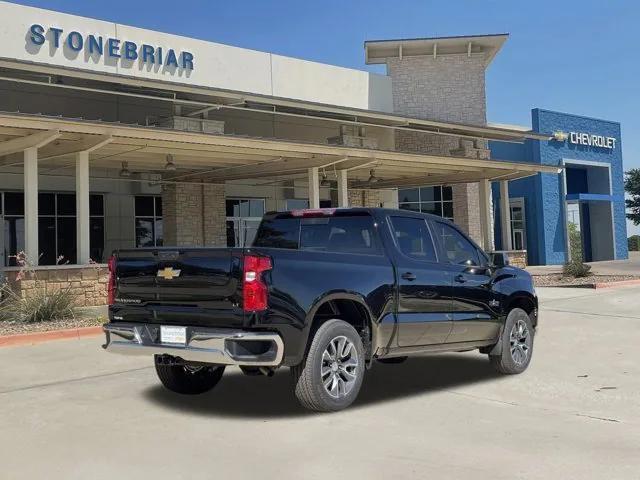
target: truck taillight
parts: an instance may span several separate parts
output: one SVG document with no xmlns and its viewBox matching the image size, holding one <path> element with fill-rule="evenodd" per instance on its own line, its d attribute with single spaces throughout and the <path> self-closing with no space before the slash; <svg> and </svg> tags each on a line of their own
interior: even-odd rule
<svg viewBox="0 0 640 480">
<path fill-rule="evenodd" d="M 263 272 L 271 270 L 272 266 L 271 259 L 266 257 L 251 255 L 244 256 L 243 281 L 243 310 L 246 312 L 263 311 L 267 308 L 268 298 L 268 288 L 262 277 Z"/>
<path fill-rule="evenodd" d="M 113 305 L 115 296 L 115 256 L 111 256 L 108 261 L 108 273 L 109 271 L 107 290 L 107 297 L 108 305 Z"/>
</svg>

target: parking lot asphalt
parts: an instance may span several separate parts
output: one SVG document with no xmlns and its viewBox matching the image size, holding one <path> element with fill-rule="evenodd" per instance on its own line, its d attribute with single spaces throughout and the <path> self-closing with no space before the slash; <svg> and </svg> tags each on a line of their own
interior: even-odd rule
<svg viewBox="0 0 640 480">
<path fill-rule="evenodd" d="M 57 341 L 33 346 L 0 348 L 0 479 L 127 479 L 131 478 L 178 479 L 212 478 L 309 479 L 469 478 L 494 480 L 519 478 L 640 479 L 640 290 L 639 286 L 603 291 L 572 289 L 540 289 L 540 325 L 529 370 L 520 376 L 501 377 L 493 372 L 485 356 L 477 353 L 443 354 L 411 359 L 403 365 L 376 365 L 367 374 L 359 399 L 349 410 L 333 414 L 312 414 L 299 407 L 292 393 L 288 370 L 282 369 L 273 378 L 244 376 L 236 369 L 228 369 L 217 388 L 202 396 L 184 397 L 162 390 L 149 359 L 109 355 L 100 349 L 101 337 Z"/>
</svg>

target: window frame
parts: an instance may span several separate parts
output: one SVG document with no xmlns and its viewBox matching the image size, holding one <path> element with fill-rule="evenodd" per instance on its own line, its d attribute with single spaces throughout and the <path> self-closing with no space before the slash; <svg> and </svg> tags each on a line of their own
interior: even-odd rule
<svg viewBox="0 0 640 480">
<path fill-rule="evenodd" d="M 133 195 L 134 207 L 133 226 L 134 248 L 155 248 L 164 246 L 164 225 L 163 214 L 157 216 L 157 202 L 158 198 L 162 203 L 162 195 Z M 152 225 L 153 245 L 145 247 L 138 245 L 137 226 L 137 219 L 151 219 Z M 136 209 L 135 203 L 137 198 L 143 198 L 142 197 L 153 198 L 153 216 L 145 215 L 138 215 Z M 163 226 L 162 245 L 158 245 L 158 239 L 156 223 L 159 220 L 163 222 Z M 164 205 L 162 205 L 162 214 L 164 211 Z"/>
<path fill-rule="evenodd" d="M 57 260 L 60 256 L 58 235 L 59 226 L 59 219 L 66 218 L 73 218 L 77 228 L 77 211 L 73 214 L 63 214 L 59 213 L 58 202 L 59 195 L 76 195 L 75 191 L 53 191 L 45 190 L 37 192 L 39 195 L 44 194 L 48 194 L 53 195 L 53 213 L 42 214 L 38 210 L 38 221 L 41 218 L 49 218 L 53 219 L 54 233 L 55 238 L 53 244 L 55 263 L 45 263 L 40 265 L 51 266 L 60 265 Z M 7 219 L 21 219 L 24 221 L 25 216 L 24 213 L 20 214 L 5 214 L 5 208 L 6 204 L 5 197 L 7 193 L 11 194 L 15 193 L 24 195 L 24 191 L 8 190 L 2 190 L 0 193 L 0 214 L 3 222 Z M 94 214 L 90 212 L 90 225 L 93 218 L 102 219 L 102 246 L 103 252 L 106 243 L 105 212 L 105 193 L 90 192 L 90 196 L 100 196 L 102 203 L 102 214 Z M 11 255 L 5 241 L 4 248 L 6 255 L 3 261 L 6 266 L 11 266 L 9 259 Z M 7 233 L 3 226 L 3 233 L 6 237 Z M 38 233 L 40 236 L 40 226 L 38 226 Z M 77 257 L 76 262 L 68 264 L 77 265 Z M 77 244 L 76 246 L 76 257 L 77 255 Z"/>
<path fill-rule="evenodd" d="M 433 230 L 427 218 L 418 217 L 394 214 L 387 217 L 387 223 L 396 251 L 402 256 L 412 261 L 415 261 L 423 263 L 436 264 L 442 263 L 440 259 L 441 255 L 435 240 L 434 239 Z M 421 259 L 407 255 L 400 247 L 397 240 L 395 228 L 394 229 L 392 218 L 405 218 L 419 220 L 423 221 L 429 234 L 435 257 L 435 261 L 423 259 Z"/>
<path fill-rule="evenodd" d="M 427 186 L 408 188 L 402 188 L 398 189 L 398 208 L 401 210 L 427 214 L 437 216 L 453 222 L 454 221 L 453 214 L 453 192 L 451 189 L 451 199 L 444 199 L 444 192 L 445 188 L 452 188 L 451 186 L 441 185 L 434 185 L 432 186 Z M 422 200 L 422 189 L 426 188 L 440 189 L 440 200 Z M 401 201 L 400 194 L 401 190 L 417 190 L 417 201 L 409 201 L 405 202 Z M 425 204 L 439 205 L 442 215 L 422 210 L 422 205 Z M 450 205 L 452 216 L 444 216 L 445 210 L 445 204 Z M 417 206 L 418 210 L 402 208 L 403 205 L 410 205 Z"/>
</svg>

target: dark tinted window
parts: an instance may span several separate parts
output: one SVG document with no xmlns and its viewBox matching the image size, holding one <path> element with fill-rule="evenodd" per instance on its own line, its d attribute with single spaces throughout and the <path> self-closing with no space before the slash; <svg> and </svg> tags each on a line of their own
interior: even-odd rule
<svg viewBox="0 0 640 480">
<path fill-rule="evenodd" d="M 294 218 L 273 218 L 263 220 L 259 227 L 253 246 L 258 247 L 297 249 L 300 229 L 300 219 Z M 233 238 L 233 231 L 230 232 L 228 224 L 227 234 L 229 239 L 230 234 Z M 233 222 L 226 222 L 231 224 L 231 228 L 233 228 Z"/>
<path fill-rule="evenodd" d="M 150 196 L 135 196 L 135 216 L 154 216 L 154 197 Z"/>
<path fill-rule="evenodd" d="M 24 215 L 24 198 L 23 193 L 8 192 L 4 194 L 4 215 Z"/>
<path fill-rule="evenodd" d="M 57 194 L 57 215 L 76 215 L 76 201 L 75 194 Z"/>
<path fill-rule="evenodd" d="M 259 228 L 253 245 L 257 247 L 265 247 L 294 249 L 298 248 L 311 251 L 375 254 L 379 253 L 379 247 L 373 224 L 373 218 L 368 216 L 323 217 L 309 218 L 294 218 L 288 217 L 263 220 Z"/>
<path fill-rule="evenodd" d="M 437 261 L 433 242 L 425 220 L 417 218 L 399 217 L 391 217 L 391 221 L 397 246 L 401 252 L 410 257 L 420 260 L 435 262 Z"/>
<path fill-rule="evenodd" d="M 55 194 L 51 193 L 38 193 L 38 207 L 39 215 L 55 215 Z"/>
<path fill-rule="evenodd" d="M 351 216 L 349 217 L 330 217 L 306 218 L 302 220 L 300 236 L 300 248 L 305 250 L 335 252 L 368 254 L 377 254 L 379 250 L 375 234 L 372 216 Z"/>
<path fill-rule="evenodd" d="M 89 199 L 90 203 L 90 215 L 95 216 L 100 216 L 104 215 L 103 196 L 98 194 L 92 194 Z"/>
<path fill-rule="evenodd" d="M 435 234 L 440 244 L 445 257 L 450 263 L 459 264 L 480 265 L 480 261 L 476 247 L 470 241 L 454 228 L 446 224 L 438 222 L 434 222 Z"/>
</svg>

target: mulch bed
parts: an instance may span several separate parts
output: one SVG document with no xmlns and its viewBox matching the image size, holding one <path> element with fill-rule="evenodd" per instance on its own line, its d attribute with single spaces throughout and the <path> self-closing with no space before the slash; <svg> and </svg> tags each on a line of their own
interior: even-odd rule
<svg viewBox="0 0 640 480">
<path fill-rule="evenodd" d="M 28 323 L 24 323 L 9 321 L 0 321 L 0 336 L 21 334 L 66 329 L 72 329 L 103 325 L 107 319 L 100 317 L 77 317 L 79 318 L 44 322 Z"/>
<path fill-rule="evenodd" d="M 571 277 L 566 277 L 561 274 L 554 274 L 550 275 L 534 275 L 533 277 L 534 283 L 536 287 L 588 287 L 593 288 L 594 284 L 605 283 L 609 283 L 633 280 L 640 280 L 640 276 L 628 275 L 590 275 L 586 277 L 575 278 Z"/>
</svg>

